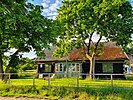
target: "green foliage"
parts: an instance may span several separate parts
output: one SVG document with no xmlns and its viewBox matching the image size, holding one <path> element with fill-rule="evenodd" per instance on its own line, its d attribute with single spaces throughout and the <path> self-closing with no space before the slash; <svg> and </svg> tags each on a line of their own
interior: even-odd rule
<svg viewBox="0 0 133 100">
<path fill-rule="evenodd" d="M 53 34 L 51 34 L 51 27 L 52 23 L 51 20 L 50 20 L 46 18 L 42 15 L 41 16 L 42 8 L 43 7 L 36 5 L 38 6 L 35 6 L 29 3 L 27 4 L 24 0 L 23 4 L 22 2 L 11 2 L 11 4 L 9 5 L 3 3 L 1 6 L 1 8 L 5 9 L 5 11 L 1 12 L 1 18 L 0 16 L 1 22 L 1 27 L 2 25 L 1 32 L 1 36 L 3 47 L 0 47 L 4 49 L 4 46 L 6 46 L 5 49 L 10 50 L 8 49 L 13 48 L 20 49 L 20 52 L 28 52 L 33 48 L 37 51 L 42 50 L 42 48 L 47 47 L 48 44 L 52 42 L 54 38 Z M 11 6 L 11 8 L 8 7 Z"/>
<path fill-rule="evenodd" d="M 57 47 L 53 54 L 54 57 L 60 57 L 68 55 L 72 49 L 72 45 L 71 42 L 68 41 L 70 40 L 60 39 L 59 44 L 60 42 L 59 46 L 57 43 Z M 61 44 L 63 45 L 60 45 Z"/>
<path fill-rule="evenodd" d="M 126 53 L 130 55 L 131 54 L 133 54 L 133 43 L 131 43 L 133 42 L 129 43 L 127 48 L 126 49 Z"/>
<path fill-rule="evenodd" d="M 35 61 L 31 59 L 27 58 L 22 58 L 18 66 L 19 66 L 20 70 L 24 70 L 23 71 L 27 70 L 31 70 L 36 69 L 35 66 Z"/>
</svg>

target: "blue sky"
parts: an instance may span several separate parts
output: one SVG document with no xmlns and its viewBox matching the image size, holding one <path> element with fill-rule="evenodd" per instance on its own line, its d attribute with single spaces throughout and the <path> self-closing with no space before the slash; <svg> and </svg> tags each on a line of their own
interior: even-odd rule
<svg viewBox="0 0 133 100">
<path fill-rule="evenodd" d="M 126 0 L 130 2 L 133 7 L 133 0 Z"/>
<path fill-rule="evenodd" d="M 44 9 L 43 8 L 43 13 L 41 13 L 45 16 L 58 15 L 57 14 L 57 13 L 56 9 L 60 7 L 62 3 L 61 4 L 62 0 L 28 0 L 29 2 L 34 4 L 37 5 L 42 5 Z M 55 17 L 56 16 L 54 16 L 54 17 Z M 51 17 L 50 16 L 50 18 L 51 18 Z"/>
</svg>

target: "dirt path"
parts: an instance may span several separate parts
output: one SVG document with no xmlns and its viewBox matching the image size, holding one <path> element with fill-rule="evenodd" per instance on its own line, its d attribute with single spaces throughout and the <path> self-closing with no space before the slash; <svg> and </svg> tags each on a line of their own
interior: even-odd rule
<svg viewBox="0 0 133 100">
<path fill-rule="evenodd" d="M 48 100 L 50 99 L 45 99 L 33 98 L 21 97 L 0 97 L 0 100 Z"/>
</svg>

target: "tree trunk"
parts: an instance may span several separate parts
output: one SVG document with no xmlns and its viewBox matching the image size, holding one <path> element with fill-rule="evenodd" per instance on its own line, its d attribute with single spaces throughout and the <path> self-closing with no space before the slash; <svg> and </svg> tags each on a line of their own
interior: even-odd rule
<svg viewBox="0 0 133 100">
<path fill-rule="evenodd" d="M 91 80 L 93 79 L 94 81 L 95 78 L 95 74 L 94 76 L 95 72 L 95 58 L 93 54 L 91 55 L 93 56 L 89 56 L 87 53 L 86 56 L 90 61 L 90 69 L 89 73 L 90 75 L 89 76 Z"/>
<path fill-rule="evenodd" d="M 90 59 L 90 69 L 89 73 L 90 75 L 89 74 L 91 81 L 93 79 L 92 75 L 93 69 L 93 61 L 91 57 L 90 57 L 89 61 Z"/>
<path fill-rule="evenodd" d="M 3 75 L 3 79 L 5 82 L 6 83 L 8 79 L 9 68 L 11 67 L 7 66 L 5 71 L 5 75 Z"/>
<path fill-rule="evenodd" d="M 93 81 L 95 78 L 95 57 L 93 57 L 92 60 L 93 72 Z"/>
<path fill-rule="evenodd" d="M 3 73 L 2 75 L 3 71 L 3 65 L 2 54 L 0 54 L 0 78 L 2 81 L 3 77 Z"/>
<path fill-rule="evenodd" d="M 15 60 L 17 60 L 17 56 L 15 55 L 18 55 L 19 51 L 19 48 L 12 56 L 11 54 L 11 58 L 8 65 L 7 66 L 5 72 L 6 73 L 3 77 L 3 79 L 6 83 L 7 82 L 8 76 L 8 75 L 10 72 L 10 67 L 17 66 L 18 61 Z"/>
<path fill-rule="evenodd" d="M 1 48 L 0 50 L 0 78 L 2 81 L 3 77 L 3 73 L 2 75 L 3 71 L 3 65 L 2 54 L 2 50 Z M 0 34 L 0 49 L 1 47 L 2 45 L 2 41 L 1 36 Z"/>
</svg>

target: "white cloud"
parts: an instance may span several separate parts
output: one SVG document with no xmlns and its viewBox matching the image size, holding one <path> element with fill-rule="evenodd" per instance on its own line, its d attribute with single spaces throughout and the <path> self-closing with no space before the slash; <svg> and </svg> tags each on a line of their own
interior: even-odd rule
<svg viewBox="0 0 133 100">
<path fill-rule="evenodd" d="M 23 52 L 18 53 L 23 55 L 22 56 L 23 58 L 27 57 L 31 59 L 38 57 L 37 56 L 34 51 L 34 50 L 31 51 L 27 53 L 21 53 Z M 7 52 L 4 53 L 4 55 L 9 56 L 13 54 L 18 50 L 14 48 L 11 49 Z"/>
<path fill-rule="evenodd" d="M 49 10 L 54 11 L 56 11 L 57 7 L 58 9 L 61 4 L 61 0 L 56 0 L 55 3 L 52 4 L 49 8 Z"/>
<path fill-rule="evenodd" d="M 50 18 L 55 19 L 55 16 L 53 15 L 57 15 L 57 7 L 58 9 L 60 5 L 61 7 L 61 1 L 63 0 L 43 0 L 41 4 L 44 8 L 42 13 L 44 16 L 48 16 L 48 18 L 52 19 Z"/>
<path fill-rule="evenodd" d="M 97 42 L 99 40 L 100 36 L 101 35 L 96 34 L 96 32 L 95 32 L 92 37 L 92 41 L 95 42 Z M 99 42 L 105 42 L 106 40 L 107 39 L 103 36 L 101 41 Z M 89 39 L 86 39 L 85 42 L 88 43 L 89 41 Z"/>
<path fill-rule="evenodd" d="M 56 11 L 57 6 L 58 8 L 58 3 L 55 3 L 53 4 L 49 7 L 50 12 L 51 11 Z"/>
<path fill-rule="evenodd" d="M 31 59 L 36 58 L 38 56 L 35 54 L 36 53 L 32 51 L 28 53 L 23 53 L 22 57 L 25 58 L 27 57 Z"/>
<path fill-rule="evenodd" d="M 48 4 L 44 2 L 43 1 L 42 6 L 45 8 L 49 7 L 48 6 Z"/>
<path fill-rule="evenodd" d="M 7 52 L 3 53 L 7 56 L 10 56 L 11 55 L 17 51 L 17 49 L 13 48 L 11 49 Z"/>
<path fill-rule="evenodd" d="M 43 0 L 43 2 L 48 3 L 50 3 L 50 0 Z"/>
<path fill-rule="evenodd" d="M 49 9 L 43 9 L 43 13 L 49 13 L 50 12 Z"/>
<path fill-rule="evenodd" d="M 56 3 L 61 4 L 61 0 L 56 0 Z"/>
<path fill-rule="evenodd" d="M 49 15 L 57 15 L 59 13 L 56 12 L 52 12 L 54 13 L 50 13 Z"/>
<path fill-rule="evenodd" d="M 55 19 L 57 14 L 57 12 L 53 12 L 48 14 L 49 17 L 47 18 L 54 19 Z"/>
</svg>

